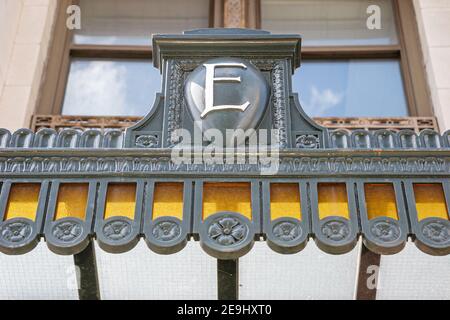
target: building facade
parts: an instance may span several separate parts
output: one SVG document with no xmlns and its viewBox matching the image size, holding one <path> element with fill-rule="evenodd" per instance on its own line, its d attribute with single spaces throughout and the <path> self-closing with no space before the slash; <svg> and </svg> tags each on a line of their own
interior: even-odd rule
<svg viewBox="0 0 450 320">
<path fill-rule="evenodd" d="M 151 45 L 151 34 L 177 34 L 185 30 L 213 27 L 264 29 L 273 33 L 302 34 L 302 65 L 294 74 L 292 81 L 293 92 L 299 92 L 301 104 L 305 112 L 319 123 L 331 129 L 403 130 L 410 129 L 418 133 L 427 128 L 443 133 L 450 128 L 450 86 L 448 78 L 450 50 L 450 2 L 433 0 L 321 1 L 294 0 L 290 1 L 261 0 L 128 1 L 126 6 L 120 1 L 109 0 L 81 1 L 30 0 L 0 1 L 1 46 L 0 51 L 0 109 L 5 116 L 0 119 L 0 126 L 12 131 L 22 128 L 30 128 L 36 131 L 43 128 L 122 129 L 129 127 L 147 114 L 162 80 L 158 70 L 152 66 L 155 50 Z M 450 262 L 447 257 L 427 257 L 409 242 L 404 251 L 394 256 L 374 256 L 366 253 L 361 243 L 352 251 L 343 256 L 335 257 L 323 253 L 311 244 L 297 256 L 277 256 L 258 243 L 250 254 L 240 260 L 240 298 L 365 298 L 358 288 L 361 273 L 377 276 L 376 298 L 449 298 L 450 277 L 444 273 Z M 196 243 L 189 243 L 188 249 L 175 256 L 160 257 L 139 246 L 131 252 L 118 256 L 96 251 L 102 298 L 216 298 L 215 261 L 200 251 Z M 40 244 L 38 251 L 22 257 L 1 256 L 0 260 L 6 267 L 2 297 L 77 298 L 77 291 L 69 285 L 72 275 L 70 257 L 56 257 Z M 53 285 L 46 284 L 43 276 L 31 280 L 21 274 L 20 268 L 26 269 L 29 264 L 36 273 L 54 273 Z M 370 16 L 380 17 L 381 28 L 368 28 Z M 155 281 L 165 287 L 163 291 L 148 288 Z M 77 8 L 80 8 L 81 29 L 76 26 Z M 48 257 L 49 266 L 38 266 L 43 256 Z M 152 275 L 145 275 L 146 266 L 152 266 Z M 124 282 L 115 282 L 119 274 L 124 276 Z M 12 285 L 11 279 L 17 279 L 19 285 Z M 172 276 L 165 274 L 173 268 Z M 177 280 L 168 280 L 175 274 Z M 71 31 L 67 24 L 73 23 Z"/>
</svg>

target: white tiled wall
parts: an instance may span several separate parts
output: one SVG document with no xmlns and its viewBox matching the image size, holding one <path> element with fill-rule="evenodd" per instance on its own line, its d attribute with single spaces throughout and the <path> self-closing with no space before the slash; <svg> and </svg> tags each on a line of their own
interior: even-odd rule
<svg viewBox="0 0 450 320">
<path fill-rule="evenodd" d="M 440 127 L 442 131 L 450 129 L 450 0 L 414 0 L 416 12 L 425 61 L 424 61 L 427 71 L 432 97 L 435 114 L 438 118 Z"/>
<path fill-rule="evenodd" d="M 320 250 L 313 241 L 309 241 L 305 249 L 298 253 L 291 255 L 278 254 L 271 250 L 265 242 L 256 242 L 252 250 L 239 260 L 239 297 L 244 300 L 263 299 L 295 299 L 318 300 L 325 299 L 350 300 L 354 297 L 355 291 L 357 267 L 357 260 L 361 242 L 349 253 L 342 255 L 330 255 Z"/>
<path fill-rule="evenodd" d="M 390 256 L 382 256 L 380 264 L 377 292 L 377 299 L 381 300 L 394 299 L 423 300 L 435 299 L 440 300 L 450 300 L 450 273 L 448 272 L 450 264 L 450 256 L 431 256 L 420 251 L 412 242 L 408 242 L 405 248 L 400 253 Z"/>
<path fill-rule="evenodd" d="M 0 264 L 2 272 L 0 272 L 0 300 L 30 299 L 43 300 L 55 299 L 58 300 L 74 300 L 78 299 L 77 281 L 73 258 L 72 256 L 62 256 L 52 253 L 47 247 L 44 241 L 41 241 L 33 251 L 23 255 L 11 256 L 0 253 Z"/>
<path fill-rule="evenodd" d="M 12 130 L 28 126 L 30 117 L 35 106 L 42 75 L 43 67 L 46 59 L 52 23 L 53 23 L 57 0 L 0 0 L 0 115 L 0 127 Z"/>
</svg>

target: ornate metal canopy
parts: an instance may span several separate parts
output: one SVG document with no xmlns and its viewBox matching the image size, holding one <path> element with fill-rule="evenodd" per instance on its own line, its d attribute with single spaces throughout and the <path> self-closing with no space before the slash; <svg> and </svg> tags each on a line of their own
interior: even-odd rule
<svg viewBox="0 0 450 320">
<path fill-rule="evenodd" d="M 300 64 L 300 37 L 296 35 L 272 35 L 264 31 L 210 29 L 186 32 L 182 35 L 158 35 L 153 37 L 154 63 L 163 75 L 162 89 L 146 117 L 124 133 L 118 130 L 107 131 L 66 129 L 59 132 L 45 128 L 35 133 L 23 128 L 13 133 L 0 130 L 0 177 L 1 181 L 0 208 L 0 251 L 9 254 L 23 254 L 33 249 L 42 239 L 54 253 L 65 255 L 80 253 L 93 238 L 107 252 L 119 253 L 131 250 L 142 238 L 155 253 L 168 254 L 181 250 L 189 240 L 199 241 L 206 252 L 219 259 L 235 259 L 247 253 L 256 241 L 265 241 L 273 250 L 285 254 L 301 251 L 309 240 L 314 240 L 321 249 L 332 254 L 342 254 L 351 251 L 360 236 L 369 249 L 380 254 L 393 254 L 402 250 L 408 238 L 412 238 L 421 250 L 433 255 L 450 254 L 450 225 L 447 209 L 450 203 L 450 131 L 442 134 L 427 129 L 418 135 L 412 131 L 330 131 L 314 123 L 304 112 L 291 88 L 291 75 Z M 221 133 L 230 128 L 275 131 L 265 148 L 251 148 L 244 139 L 231 157 L 227 158 L 229 149 L 216 149 L 206 162 L 205 153 L 218 133 L 207 131 L 216 128 Z M 194 135 L 199 132 L 201 137 L 200 143 L 186 141 L 185 133 Z M 183 161 L 174 161 L 175 150 L 183 155 Z M 271 158 L 269 162 L 259 161 L 263 156 Z M 276 171 L 268 170 L 275 164 Z"/>
</svg>

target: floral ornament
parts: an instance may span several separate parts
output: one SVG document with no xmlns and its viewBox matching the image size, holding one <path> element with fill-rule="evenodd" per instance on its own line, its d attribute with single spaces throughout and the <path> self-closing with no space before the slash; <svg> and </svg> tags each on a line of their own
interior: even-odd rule
<svg viewBox="0 0 450 320">
<path fill-rule="evenodd" d="M 274 226 L 273 231 L 274 236 L 282 241 L 289 242 L 287 241 L 292 241 L 300 237 L 301 233 L 301 230 L 298 225 L 292 222 L 288 221 L 284 221 L 279 223 Z"/>
<path fill-rule="evenodd" d="M 155 225 L 152 231 L 152 235 L 157 239 L 161 241 L 166 242 L 173 240 L 179 237 L 181 233 L 181 229 L 179 225 L 176 223 L 172 221 L 161 221 Z"/>
<path fill-rule="evenodd" d="M 399 239 L 401 233 L 399 228 L 397 224 L 389 220 L 385 220 L 381 221 L 377 221 L 372 225 L 370 230 L 373 236 L 379 240 L 383 242 L 391 242 L 395 241 Z"/>
<path fill-rule="evenodd" d="M 19 243 L 24 241 L 29 238 L 32 232 L 32 228 L 31 227 L 28 223 L 22 222 L 13 222 L 11 223 L 5 224 L 1 229 L 1 235 L 2 239 L 8 242 L 13 243 Z"/>
<path fill-rule="evenodd" d="M 436 220 L 432 220 L 424 225 L 422 228 L 422 233 L 426 238 L 435 243 L 440 243 L 438 244 L 446 243 L 450 241 L 450 233 L 449 226 L 445 223 L 441 221 Z"/>
<path fill-rule="evenodd" d="M 336 220 L 332 220 L 327 222 L 323 225 L 321 230 L 323 235 L 324 235 L 329 239 L 333 241 L 340 241 L 345 239 L 351 233 L 347 224 L 341 221 Z"/>
<path fill-rule="evenodd" d="M 106 223 L 103 228 L 103 233 L 105 237 L 109 239 L 114 241 L 118 241 L 123 239 L 127 237 L 131 232 L 131 225 L 128 221 L 124 220 L 114 220 Z"/>
<path fill-rule="evenodd" d="M 136 146 L 144 148 L 154 148 L 158 146 L 158 140 L 157 136 L 153 135 L 141 135 L 143 136 L 139 136 L 136 140 Z"/>
<path fill-rule="evenodd" d="M 82 228 L 80 224 L 75 222 L 70 221 L 66 221 L 58 224 L 54 226 L 52 233 L 55 238 L 63 242 L 70 242 L 74 241 L 78 239 L 82 233 Z"/>
<path fill-rule="evenodd" d="M 235 218 L 231 217 L 227 217 L 217 220 L 212 223 L 208 229 L 208 234 L 210 238 L 219 244 L 224 246 L 228 246 L 240 243 L 244 240 L 248 232 L 248 227 Z"/>
<path fill-rule="evenodd" d="M 319 136 L 310 134 L 303 134 L 305 135 L 300 135 L 296 137 L 296 147 L 300 149 L 318 149 L 320 144 Z"/>
</svg>

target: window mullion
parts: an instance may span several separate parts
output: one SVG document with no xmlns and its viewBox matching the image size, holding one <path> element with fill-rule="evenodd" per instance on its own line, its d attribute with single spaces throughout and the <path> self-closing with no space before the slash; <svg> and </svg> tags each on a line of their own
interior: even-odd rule
<svg viewBox="0 0 450 320">
<path fill-rule="evenodd" d="M 94 244 L 91 239 L 88 246 L 80 253 L 74 255 L 74 262 L 77 269 L 77 276 L 79 299 L 82 300 L 100 300 L 100 291 L 98 279 L 98 273 L 95 252 Z"/>
</svg>

